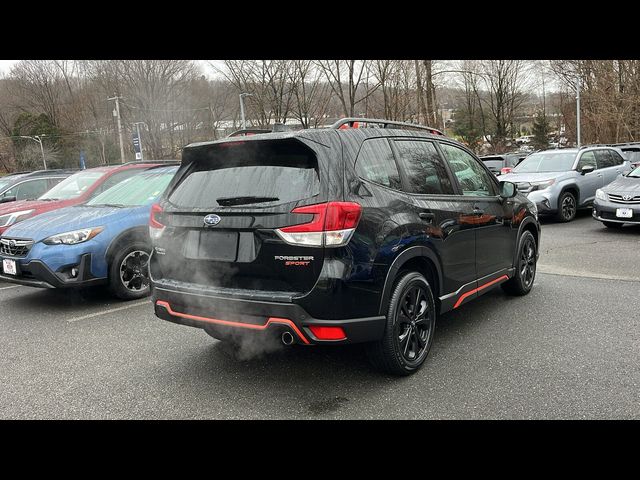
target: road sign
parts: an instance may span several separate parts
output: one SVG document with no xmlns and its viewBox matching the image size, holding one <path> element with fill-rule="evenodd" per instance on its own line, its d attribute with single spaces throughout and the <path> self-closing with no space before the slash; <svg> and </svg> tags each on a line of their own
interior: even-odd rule
<svg viewBox="0 0 640 480">
<path fill-rule="evenodd" d="M 135 155 L 136 160 L 141 160 L 142 158 L 141 146 L 139 137 L 137 133 L 138 132 L 132 132 L 132 137 Z"/>
</svg>

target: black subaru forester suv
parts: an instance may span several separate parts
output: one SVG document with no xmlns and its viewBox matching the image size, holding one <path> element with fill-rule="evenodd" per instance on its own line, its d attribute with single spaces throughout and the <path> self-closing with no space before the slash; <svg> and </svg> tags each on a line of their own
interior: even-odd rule
<svg viewBox="0 0 640 480">
<path fill-rule="evenodd" d="M 394 374 L 407 375 L 421 367 L 433 342 L 436 316 L 456 308 L 498 285 L 511 295 L 526 295 L 533 287 L 541 233 L 535 206 L 509 182 L 499 182 L 472 152 L 435 129 L 385 120 L 348 118 L 328 128 L 234 137 L 212 142 L 191 144 L 184 148 L 182 164 L 159 203 L 152 207 L 150 231 L 154 246 L 150 267 L 155 314 L 162 319 L 203 329 L 220 340 L 235 340 L 239 331 L 252 335 L 277 334 L 285 344 L 341 344 L 368 341 L 368 353 L 375 366 Z"/>
</svg>

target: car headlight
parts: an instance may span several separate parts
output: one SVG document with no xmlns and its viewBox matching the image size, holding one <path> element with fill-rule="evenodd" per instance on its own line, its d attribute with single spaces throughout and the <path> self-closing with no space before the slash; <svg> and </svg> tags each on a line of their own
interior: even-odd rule
<svg viewBox="0 0 640 480">
<path fill-rule="evenodd" d="M 85 242 L 94 237 L 104 230 L 104 227 L 96 227 L 94 228 L 90 228 L 67 232 L 51 236 L 43 240 L 43 243 L 50 245 L 59 245 L 57 244 L 73 245 Z"/>
<path fill-rule="evenodd" d="M 0 227 L 6 227 L 25 219 L 27 217 L 35 210 L 33 209 L 27 210 L 15 212 L 7 214 L 0 216 Z"/>
<path fill-rule="evenodd" d="M 549 187 L 555 183 L 555 179 L 552 179 L 548 180 L 535 182 L 531 182 L 532 190 L 532 191 L 539 190 L 543 190 Z"/>
<path fill-rule="evenodd" d="M 601 189 L 597 189 L 595 194 L 596 198 L 597 199 L 605 201 L 609 200 L 608 199 L 608 195 Z"/>
</svg>

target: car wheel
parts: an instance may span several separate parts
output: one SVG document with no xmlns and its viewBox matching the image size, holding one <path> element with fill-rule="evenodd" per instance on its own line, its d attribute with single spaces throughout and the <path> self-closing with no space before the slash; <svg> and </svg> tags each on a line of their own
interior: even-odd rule
<svg viewBox="0 0 640 480">
<path fill-rule="evenodd" d="M 372 363 L 376 368 L 395 375 L 408 375 L 418 370 L 424 362 L 432 345 L 435 328 L 436 311 L 434 298 L 430 285 L 424 276 L 417 272 L 408 272 L 401 276 L 397 282 L 392 293 L 388 307 L 385 331 L 382 340 L 368 345 L 368 355 Z"/>
<path fill-rule="evenodd" d="M 515 266 L 516 267 L 514 275 L 511 279 L 501 285 L 504 291 L 511 295 L 521 296 L 528 294 L 531 290 L 535 279 L 537 256 L 537 248 L 534 236 L 528 231 L 524 231 L 520 238 L 518 249 L 518 260 Z"/>
<path fill-rule="evenodd" d="M 143 242 L 136 242 L 122 247 L 117 251 L 112 260 L 109 269 L 109 283 L 112 293 L 119 298 L 126 300 L 141 298 L 146 296 L 150 293 L 148 264 L 150 256 L 150 250 L 148 245 Z"/>
<path fill-rule="evenodd" d="M 564 192 L 560 197 L 558 201 L 558 211 L 556 217 L 558 221 L 563 222 L 570 222 L 575 218 L 577 210 L 577 202 L 575 196 L 570 192 Z"/>
<path fill-rule="evenodd" d="M 605 227 L 612 229 L 619 229 L 623 227 L 623 223 L 611 222 L 601 222 L 603 223 Z"/>
</svg>

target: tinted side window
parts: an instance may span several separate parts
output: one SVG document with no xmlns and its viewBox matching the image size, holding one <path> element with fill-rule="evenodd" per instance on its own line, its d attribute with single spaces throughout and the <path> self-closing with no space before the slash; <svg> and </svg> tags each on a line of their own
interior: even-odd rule
<svg viewBox="0 0 640 480">
<path fill-rule="evenodd" d="M 598 168 L 606 168 L 614 166 L 613 158 L 610 155 L 608 150 L 597 150 L 595 152 Z"/>
<path fill-rule="evenodd" d="M 597 165 L 595 156 L 593 151 L 589 151 L 587 152 L 586 152 L 581 156 L 579 161 L 577 165 L 577 170 L 580 171 L 584 166 L 589 165 L 595 167 L 593 168 L 598 168 Z"/>
<path fill-rule="evenodd" d="M 401 184 L 399 174 L 392 151 L 386 139 L 371 139 L 364 142 L 359 152 L 356 162 L 356 172 L 361 178 L 395 189 L 401 189 Z"/>
<path fill-rule="evenodd" d="M 621 155 L 617 152 L 613 150 L 609 150 L 609 152 L 613 159 L 614 165 L 620 165 L 624 163 L 624 160 Z"/>
<path fill-rule="evenodd" d="M 48 188 L 47 179 L 41 179 L 39 180 L 28 181 L 19 185 L 18 190 L 16 196 L 17 200 L 28 200 L 35 199 L 42 195 Z"/>
<path fill-rule="evenodd" d="M 433 143 L 425 141 L 399 141 L 394 142 L 399 152 L 399 159 L 407 175 L 409 183 L 407 189 L 410 193 L 427 194 L 455 194 L 445 167 Z"/>
<path fill-rule="evenodd" d="M 478 196 L 496 196 L 495 186 L 489 175 L 482 167 L 476 159 L 468 153 L 461 149 L 447 144 L 441 143 L 444 154 L 461 187 L 463 195 Z"/>
</svg>

